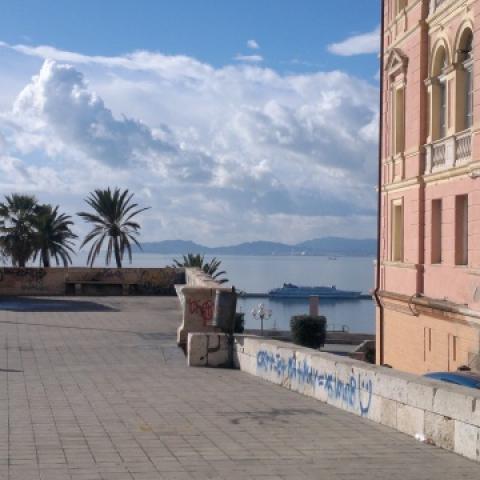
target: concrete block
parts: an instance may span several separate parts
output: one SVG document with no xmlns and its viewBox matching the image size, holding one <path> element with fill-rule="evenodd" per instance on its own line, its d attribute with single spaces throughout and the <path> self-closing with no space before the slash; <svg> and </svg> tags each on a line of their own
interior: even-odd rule
<svg viewBox="0 0 480 480">
<path fill-rule="evenodd" d="M 382 397 L 381 403 L 379 402 L 381 406 L 380 417 L 380 423 L 393 428 L 397 428 L 397 410 L 398 402 Z"/>
<path fill-rule="evenodd" d="M 234 357 L 236 357 L 236 364 L 237 368 L 250 374 L 255 375 L 256 373 L 256 359 L 253 357 L 248 355 L 242 354 L 238 354 Z"/>
<path fill-rule="evenodd" d="M 226 366 L 228 362 L 228 338 L 225 334 L 195 333 L 191 333 L 188 335 L 187 358 L 187 365 L 192 366 L 219 367 Z"/>
<path fill-rule="evenodd" d="M 480 427 L 480 398 L 474 398 L 472 413 L 471 421 L 470 423 L 475 426 Z"/>
<path fill-rule="evenodd" d="M 410 377 L 401 373 L 396 371 L 393 372 L 382 369 L 376 373 L 374 377 L 374 384 L 375 394 L 387 399 L 393 400 L 407 404 L 407 394 Z"/>
<path fill-rule="evenodd" d="M 455 442 L 454 443 L 455 421 L 448 417 L 430 412 L 425 412 L 425 420 L 424 431 L 426 439 L 433 441 L 434 444 L 445 449 L 453 450 Z"/>
<path fill-rule="evenodd" d="M 261 342 L 262 344 L 262 339 L 258 337 L 250 336 L 237 336 L 235 337 L 242 340 L 242 345 L 245 353 L 250 354 L 248 355 L 256 356 L 258 351 L 260 350 Z"/>
<path fill-rule="evenodd" d="M 412 382 L 408 382 L 407 387 L 407 404 L 411 406 L 430 411 L 432 410 L 434 397 L 437 389 L 436 383 L 426 381 L 422 381 L 422 379 L 418 379 L 417 381 Z"/>
<path fill-rule="evenodd" d="M 474 398 L 470 394 L 470 389 L 454 386 L 444 386 L 440 384 L 434 395 L 433 412 L 435 413 L 469 423 L 472 421 L 474 406 Z"/>
<path fill-rule="evenodd" d="M 424 410 L 418 408 L 403 404 L 399 403 L 397 406 L 397 429 L 402 432 L 413 436 L 424 433 Z"/>
<path fill-rule="evenodd" d="M 454 435 L 454 451 L 459 454 L 474 460 L 479 460 L 479 449 L 478 451 L 479 435 L 480 430 L 478 427 L 461 422 L 455 420 Z"/>
<path fill-rule="evenodd" d="M 368 413 L 365 417 L 377 423 L 383 423 L 381 422 L 382 414 L 382 408 L 383 398 L 376 395 L 373 395 L 371 399 L 370 407 Z"/>
<path fill-rule="evenodd" d="M 193 367 L 197 367 L 206 366 L 206 361 L 207 339 L 205 335 L 193 334 L 188 334 L 187 351 L 187 365 Z"/>
</svg>

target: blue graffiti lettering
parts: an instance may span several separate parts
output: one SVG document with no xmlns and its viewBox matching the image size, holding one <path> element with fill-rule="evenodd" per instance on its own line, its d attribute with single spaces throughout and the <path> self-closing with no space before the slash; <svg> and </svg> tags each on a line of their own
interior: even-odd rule
<svg viewBox="0 0 480 480">
<path fill-rule="evenodd" d="M 329 398 L 340 402 L 352 410 L 356 410 L 363 416 L 368 415 L 370 409 L 373 393 L 373 384 L 371 379 L 360 373 L 356 375 L 352 373 L 346 381 L 338 377 L 336 372 L 321 372 L 309 365 L 306 360 L 297 361 L 295 354 L 286 359 L 279 354 L 273 354 L 265 350 L 262 350 L 257 353 L 257 370 L 261 372 L 275 372 L 278 377 L 282 377 L 302 384 L 311 385 L 315 388 L 322 388 L 327 394 Z"/>
</svg>

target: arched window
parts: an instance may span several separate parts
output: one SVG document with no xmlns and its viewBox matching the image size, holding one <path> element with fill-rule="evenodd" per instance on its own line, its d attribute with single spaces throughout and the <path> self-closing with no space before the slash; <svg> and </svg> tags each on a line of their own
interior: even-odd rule
<svg viewBox="0 0 480 480">
<path fill-rule="evenodd" d="M 460 115 L 458 130 L 463 130 L 472 127 L 473 123 L 473 35 L 470 29 L 466 29 L 462 34 L 460 41 L 458 53 L 459 57 L 459 64 L 460 70 L 457 79 L 459 86 L 458 90 L 457 105 Z"/>
<path fill-rule="evenodd" d="M 445 75 L 445 71 L 448 65 L 448 58 L 444 46 L 440 46 L 435 52 L 435 56 L 433 61 L 432 76 L 433 89 L 432 90 L 432 139 L 437 140 L 445 137 L 447 133 L 448 96 L 447 87 L 447 83 Z"/>
</svg>

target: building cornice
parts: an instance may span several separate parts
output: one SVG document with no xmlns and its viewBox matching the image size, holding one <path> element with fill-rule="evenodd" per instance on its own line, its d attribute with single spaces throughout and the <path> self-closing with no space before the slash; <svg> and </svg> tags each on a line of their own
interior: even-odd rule
<svg viewBox="0 0 480 480">
<path fill-rule="evenodd" d="M 407 304 L 410 311 L 416 316 L 423 314 L 446 318 L 470 325 L 473 323 L 480 328 L 480 312 L 472 309 L 465 305 L 421 295 L 414 295 L 410 296 L 389 291 L 381 290 L 378 295 L 384 303 L 384 299 L 391 300 Z M 471 320 L 464 318 L 469 317 Z"/>
<path fill-rule="evenodd" d="M 435 182 L 443 183 L 460 176 L 468 176 L 472 171 L 480 168 L 480 161 L 476 161 L 460 166 L 455 166 L 448 169 L 437 172 L 426 174 L 423 177 L 425 184 L 429 184 Z"/>
<path fill-rule="evenodd" d="M 417 186 L 421 185 L 421 177 L 417 176 L 409 179 L 400 181 L 393 183 L 383 185 L 382 192 L 389 193 L 402 191 Z"/>
</svg>

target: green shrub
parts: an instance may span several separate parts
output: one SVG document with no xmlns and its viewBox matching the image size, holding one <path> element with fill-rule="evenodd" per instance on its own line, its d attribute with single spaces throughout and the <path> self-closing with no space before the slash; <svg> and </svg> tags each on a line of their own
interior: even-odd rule
<svg viewBox="0 0 480 480">
<path fill-rule="evenodd" d="M 319 316 L 300 315 L 291 317 L 290 326 L 292 335 L 292 339 L 295 344 L 311 348 L 317 349 L 325 344 L 326 334 L 326 318 L 323 316 Z"/>
</svg>

